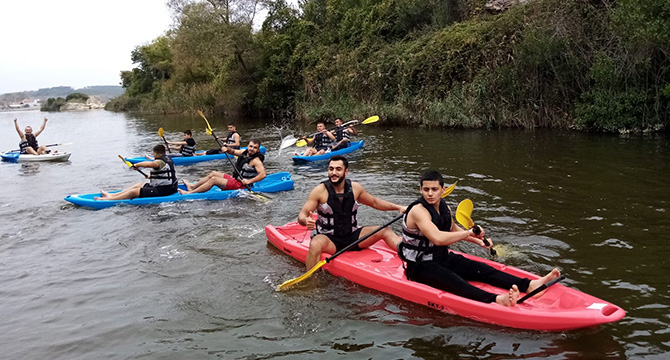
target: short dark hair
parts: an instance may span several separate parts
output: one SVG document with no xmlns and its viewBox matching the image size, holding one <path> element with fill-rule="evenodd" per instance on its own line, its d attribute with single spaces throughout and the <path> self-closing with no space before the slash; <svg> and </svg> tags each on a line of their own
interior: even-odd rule
<svg viewBox="0 0 670 360">
<path fill-rule="evenodd" d="M 337 117 L 336 116 L 335 121 L 338 120 L 342 121 L 342 118 L 341 117 Z"/>
<path fill-rule="evenodd" d="M 153 146 L 153 151 L 160 156 L 165 155 L 166 150 L 164 145 L 160 144 Z"/>
<path fill-rule="evenodd" d="M 231 123 L 228 124 L 228 126 L 231 126 L 236 127 L 236 125 L 235 124 L 231 122 Z"/>
<path fill-rule="evenodd" d="M 185 130 L 182 132 L 187 135 L 192 136 L 192 131 L 189 129 Z"/>
<path fill-rule="evenodd" d="M 257 144 L 260 148 L 261 142 L 259 139 L 256 138 L 252 138 L 248 141 L 251 143 Z"/>
<path fill-rule="evenodd" d="M 440 186 L 444 186 L 444 181 L 443 177 L 440 173 L 440 172 L 433 170 L 427 170 L 422 176 L 420 182 L 420 186 L 422 186 L 424 181 L 438 181 L 440 185 Z"/>
<path fill-rule="evenodd" d="M 316 123 L 318 127 L 319 124 L 323 124 L 325 127 L 325 122 L 323 121 L 319 121 Z"/>
<path fill-rule="evenodd" d="M 342 161 L 344 165 L 345 169 L 348 169 L 348 165 L 349 163 L 347 158 L 342 155 L 334 155 L 336 156 L 332 156 L 329 160 L 329 164 L 333 161 Z"/>
</svg>

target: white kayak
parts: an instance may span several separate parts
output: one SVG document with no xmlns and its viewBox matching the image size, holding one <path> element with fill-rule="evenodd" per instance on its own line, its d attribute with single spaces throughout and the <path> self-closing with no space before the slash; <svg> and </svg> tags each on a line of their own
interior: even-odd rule
<svg viewBox="0 0 670 360">
<path fill-rule="evenodd" d="M 0 154 L 3 161 L 12 162 L 63 162 L 68 160 L 72 153 L 69 152 L 63 152 L 44 154 L 40 155 L 22 154 L 18 152 L 4 152 Z"/>
</svg>

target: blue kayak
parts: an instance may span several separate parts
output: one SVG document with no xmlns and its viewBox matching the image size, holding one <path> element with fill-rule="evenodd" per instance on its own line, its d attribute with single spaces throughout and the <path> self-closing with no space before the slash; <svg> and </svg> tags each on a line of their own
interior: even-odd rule
<svg viewBox="0 0 670 360">
<path fill-rule="evenodd" d="M 94 197 L 101 196 L 101 193 L 96 193 L 76 195 L 69 195 L 63 199 L 67 201 L 80 206 L 101 209 L 123 204 L 134 205 L 139 205 L 190 200 L 224 200 L 230 198 L 242 196 L 242 193 L 248 193 L 248 189 L 234 190 L 222 190 L 216 186 L 206 192 L 182 195 L 178 193 L 166 196 L 158 197 L 137 198 L 129 200 L 95 200 Z M 281 172 L 270 174 L 264 179 L 251 185 L 252 192 L 259 192 L 269 193 L 292 190 L 294 183 L 289 172 Z M 181 189 L 186 190 L 185 185 L 178 185 Z"/>
<path fill-rule="evenodd" d="M 334 151 L 327 152 L 323 154 L 319 155 L 307 156 L 295 156 L 292 158 L 295 164 L 301 164 L 319 161 L 325 160 L 329 160 L 333 156 L 346 154 L 362 148 L 364 144 L 363 140 L 355 142 L 351 142 L 349 146 L 345 148 Z"/>
<path fill-rule="evenodd" d="M 232 159 L 235 156 L 228 154 L 223 153 L 221 154 L 204 155 L 188 156 L 189 157 L 177 156 L 171 157 L 175 165 L 186 165 L 208 161 L 223 159 L 227 157 Z M 144 161 L 149 160 L 145 157 L 135 157 L 133 158 L 125 158 L 125 160 L 133 164 Z M 265 147 L 261 145 L 260 151 L 263 155 L 267 151 Z M 200 151 L 196 154 L 201 154 L 205 151 Z M 241 147 L 242 150 L 246 149 L 246 147 Z"/>
</svg>

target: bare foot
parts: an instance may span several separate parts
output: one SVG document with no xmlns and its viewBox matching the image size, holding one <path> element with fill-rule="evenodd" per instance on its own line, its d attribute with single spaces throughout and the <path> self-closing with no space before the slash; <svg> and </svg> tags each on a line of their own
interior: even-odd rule
<svg viewBox="0 0 670 360">
<path fill-rule="evenodd" d="M 496 303 L 505 306 L 515 306 L 519 297 L 519 291 L 517 285 L 513 285 L 511 289 L 505 294 L 498 295 L 496 298 Z"/>
<path fill-rule="evenodd" d="M 552 280 L 557 278 L 561 275 L 559 270 L 557 269 L 559 268 L 553 268 L 548 274 L 541 278 L 534 280 L 531 281 L 529 287 L 527 291 L 529 293 L 531 292 L 540 286 Z M 545 291 L 543 291 L 534 296 L 535 297 L 539 297 L 543 295 Z"/>
<path fill-rule="evenodd" d="M 182 181 L 186 187 L 188 191 L 194 190 L 192 188 L 192 184 L 191 184 L 184 179 L 182 179 Z"/>
<path fill-rule="evenodd" d="M 178 189 L 179 194 L 183 195 L 188 194 L 189 194 L 189 191 L 181 190 L 183 189 Z"/>
<path fill-rule="evenodd" d="M 104 198 L 107 198 L 111 195 L 107 192 L 103 191 L 101 191 L 101 196 L 104 200 Z"/>
</svg>

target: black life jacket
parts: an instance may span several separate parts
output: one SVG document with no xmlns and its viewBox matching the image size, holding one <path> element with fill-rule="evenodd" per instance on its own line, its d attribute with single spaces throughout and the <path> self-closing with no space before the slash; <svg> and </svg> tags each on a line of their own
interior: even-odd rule
<svg viewBox="0 0 670 360">
<path fill-rule="evenodd" d="M 175 168 L 172 159 L 165 155 L 162 156 L 155 159 L 157 160 L 159 159 L 163 161 L 167 164 L 160 169 L 151 169 L 150 174 L 150 186 L 172 186 L 176 189 L 178 184 L 178 180 L 176 176 Z"/>
<path fill-rule="evenodd" d="M 237 130 L 229 133 L 226 139 L 226 146 L 230 148 L 237 149 L 239 149 L 239 146 L 230 146 L 230 144 L 234 144 L 235 143 L 234 134 L 238 134 Z"/>
<path fill-rule="evenodd" d="M 336 192 L 330 180 L 322 181 L 328 192 L 327 208 L 324 209 L 323 204 L 317 207 L 318 218 L 316 224 L 317 233 L 324 234 L 329 234 L 340 237 L 349 235 L 358 228 L 356 215 L 357 213 L 358 205 L 355 198 L 350 180 L 345 179 L 344 191 L 341 195 Z"/>
<path fill-rule="evenodd" d="M 194 154 L 196 149 L 196 144 L 194 139 L 190 138 L 186 140 L 187 145 L 182 145 L 180 151 L 181 154 L 186 157 L 195 155 Z"/>
<path fill-rule="evenodd" d="M 321 133 L 319 133 L 314 136 L 314 148 L 318 150 L 326 149 L 331 146 L 332 142 L 332 139 L 325 134 Z"/>
<path fill-rule="evenodd" d="M 334 129 L 334 136 L 336 137 L 336 141 L 341 141 L 343 138 L 350 139 L 350 135 L 348 131 L 345 131 L 345 127 L 343 126 L 339 126 Z"/>
<path fill-rule="evenodd" d="M 403 225 L 402 242 L 399 243 L 398 250 L 399 255 L 405 262 L 409 261 L 418 262 L 423 261 L 427 255 L 431 255 L 424 261 L 434 260 L 439 260 L 447 255 L 449 247 L 445 245 L 441 246 L 435 245 L 417 229 L 409 229 L 407 226 L 407 217 L 412 207 L 420 204 L 426 208 L 431 216 L 431 220 L 437 227 L 441 231 L 450 231 L 452 226 L 451 213 L 445 201 L 441 199 L 439 206 L 439 214 L 432 205 L 428 204 L 425 198 L 421 197 L 408 206 L 403 219 Z"/>
<path fill-rule="evenodd" d="M 255 178 L 258 174 L 258 171 L 253 167 L 248 164 L 255 158 L 259 158 L 261 162 L 264 162 L 265 156 L 258 151 L 254 155 L 248 156 L 248 150 L 244 150 L 244 151 L 238 158 L 235 167 L 235 176 L 238 180 Z"/>
</svg>

